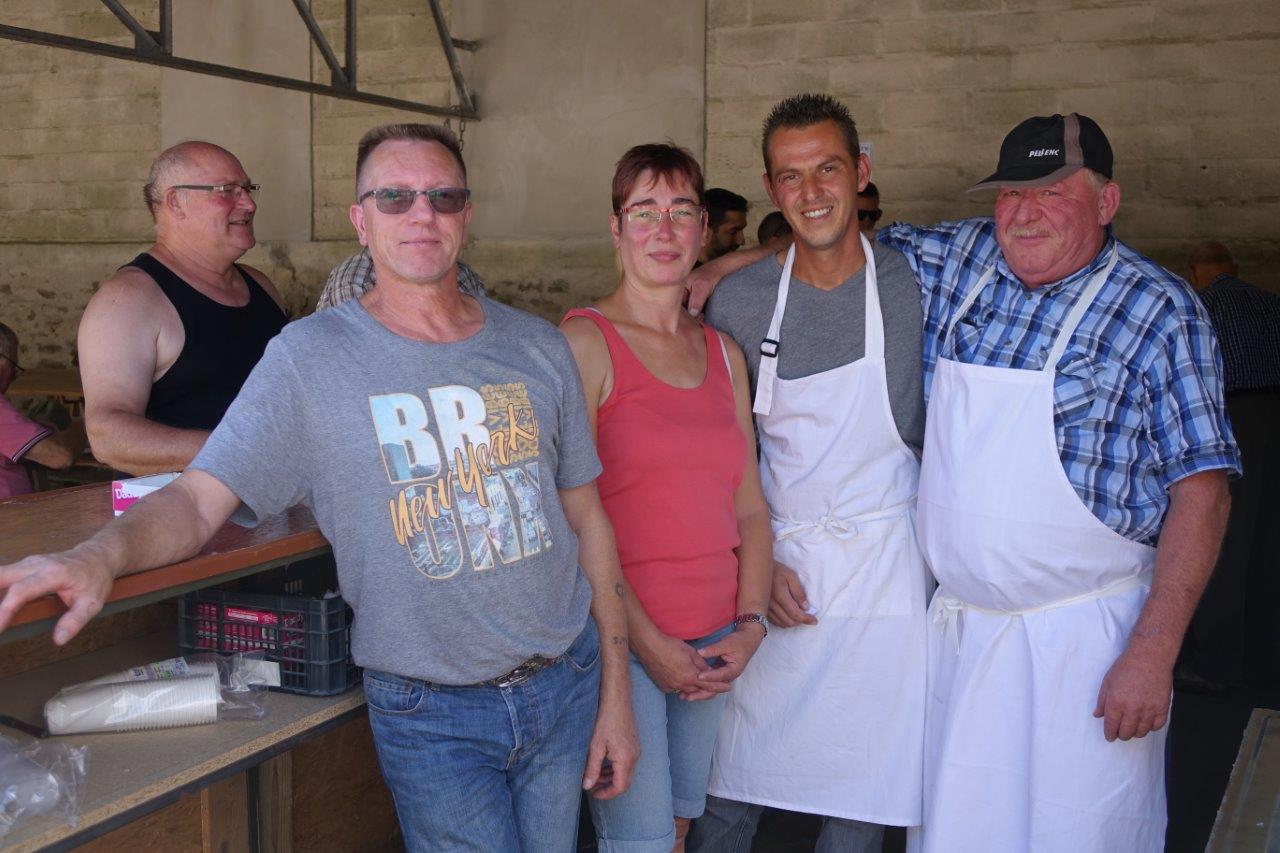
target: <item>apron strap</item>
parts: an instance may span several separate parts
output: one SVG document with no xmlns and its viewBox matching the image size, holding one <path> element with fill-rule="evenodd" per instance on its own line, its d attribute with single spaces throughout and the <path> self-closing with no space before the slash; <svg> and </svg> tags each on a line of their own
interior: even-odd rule
<svg viewBox="0 0 1280 853">
<path fill-rule="evenodd" d="M 753 411 L 756 415 L 768 415 L 771 411 L 773 393 L 777 372 L 780 343 L 780 333 L 782 320 L 786 305 L 795 253 L 794 242 L 788 250 L 778 287 L 778 293 L 768 331 L 760 346 L 760 358 Z"/>
<path fill-rule="evenodd" d="M 950 319 L 939 353 L 940 357 L 946 357 L 946 349 L 952 338 L 955 326 L 966 314 L 987 283 L 995 273 L 995 266 L 993 263 L 979 278 L 966 294 L 960 305 Z"/>
<path fill-rule="evenodd" d="M 1056 365 L 1063 355 L 1076 329 L 1101 288 L 1105 284 L 1117 263 L 1118 257 L 1118 242 L 1113 244 L 1109 259 L 1105 267 L 1093 275 L 1079 296 L 1063 323 L 1042 369 L 1046 372 L 1056 371 Z"/>
<path fill-rule="evenodd" d="M 881 306 L 878 294 L 878 281 L 872 245 L 864 234 L 859 233 L 865 257 L 864 275 L 865 279 L 864 332 L 864 358 L 883 359 L 885 355 L 885 343 L 884 326 Z"/>
</svg>

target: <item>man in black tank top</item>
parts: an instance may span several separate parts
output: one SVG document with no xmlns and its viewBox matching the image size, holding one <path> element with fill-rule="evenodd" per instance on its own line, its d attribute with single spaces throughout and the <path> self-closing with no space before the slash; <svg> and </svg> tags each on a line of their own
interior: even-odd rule
<svg viewBox="0 0 1280 853">
<path fill-rule="evenodd" d="M 199 451 L 260 358 L 266 346 L 287 321 L 279 295 L 264 273 L 235 262 L 256 244 L 253 228 L 255 186 L 233 154 L 209 142 L 183 142 L 164 151 L 153 164 L 143 195 L 156 223 L 156 243 L 104 281 L 89 303 L 80 323 L 78 343 L 86 406 L 86 424 L 94 456 L 111 467 L 137 475 L 182 470 Z"/>
</svg>

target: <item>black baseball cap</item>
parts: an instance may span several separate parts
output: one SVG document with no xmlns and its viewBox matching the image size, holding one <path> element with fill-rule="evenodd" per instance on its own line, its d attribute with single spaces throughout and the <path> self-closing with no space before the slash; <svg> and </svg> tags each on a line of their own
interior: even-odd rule
<svg viewBox="0 0 1280 853">
<path fill-rule="evenodd" d="M 970 187 L 970 191 L 1010 186 L 1031 187 L 1044 186 L 1062 180 L 1081 168 L 1088 168 L 1110 179 L 1113 171 L 1113 152 L 1105 135 L 1094 119 L 1075 113 L 1066 115 L 1036 116 L 1019 123 L 1005 138 L 1001 146 L 997 170 L 983 181 Z"/>
</svg>

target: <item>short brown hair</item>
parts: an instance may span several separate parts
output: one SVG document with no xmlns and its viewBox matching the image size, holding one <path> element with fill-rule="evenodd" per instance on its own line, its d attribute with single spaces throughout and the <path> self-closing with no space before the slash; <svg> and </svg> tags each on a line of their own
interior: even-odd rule
<svg viewBox="0 0 1280 853">
<path fill-rule="evenodd" d="M 771 174 L 771 164 L 769 152 L 769 142 L 773 133 L 780 128 L 802 129 L 827 121 L 835 123 L 843 133 L 851 157 L 856 164 L 860 153 L 859 138 L 855 122 L 847 107 L 829 95 L 814 93 L 806 93 L 789 97 L 775 105 L 762 125 L 762 152 L 767 174 Z"/>
<path fill-rule="evenodd" d="M 625 199 L 633 191 L 641 176 L 647 170 L 651 170 L 655 181 L 659 178 L 666 178 L 670 183 L 682 178 L 693 188 L 697 202 L 702 203 L 704 194 L 704 178 L 701 168 L 696 159 L 687 149 L 669 143 L 637 145 L 628 150 L 617 163 L 612 183 L 612 204 L 615 214 L 620 212 Z"/>
<path fill-rule="evenodd" d="M 465 185 L 467 178 L 467 172 L 460 144 L 454 133 L 446 126 L 416 123 L 401 123 L 374 127 L 363 135 L 358 144 L 356 166 L 356 181 L 358 193 L 363 168 L 374 150 L 384 142 L 395 140 L 412 140 L 438 143 L 448 150 L 458 165 Z"/>
</svg>

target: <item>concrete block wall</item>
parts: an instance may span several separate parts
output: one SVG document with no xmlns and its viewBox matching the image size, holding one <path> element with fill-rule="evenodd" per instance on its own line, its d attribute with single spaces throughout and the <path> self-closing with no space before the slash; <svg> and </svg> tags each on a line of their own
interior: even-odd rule
<svg viewBox="0 0 1280 853">
<path fill-rule="evenodd" d="M 758 203 L 750 217 L 752 226 L 771 208 L 761 185 L 760 123 L 776 100 L 805 89 L 830 92 L 851 106 L 863 140 L 873 142 L 873 171 L 887 217 L 923 223 L 989 213 L 990 195 L 967 196 L 962 190 L 993 170 L 1003 134 L 1029 115 L 1076 111 L 1096 118 L 1112 140 L 1124 199 L 1116 228 L 1123 238 L 1179 273 L 1190 247 L 1201 239 L 1219 239 L 1233 246 L 1245 275 L 1280 288 L 1280 55 L 1280 3 L 1275 0 L 847 0 L 708 0 L 707 87 L 707 168 L 710 184 L 731 187 Z"/>
</svg>

